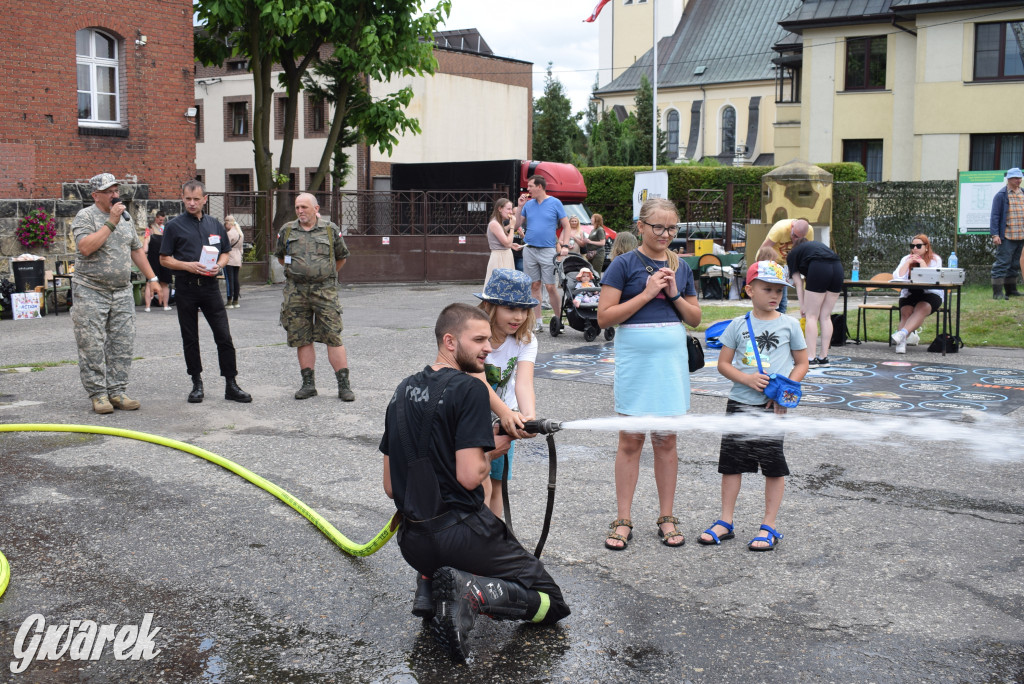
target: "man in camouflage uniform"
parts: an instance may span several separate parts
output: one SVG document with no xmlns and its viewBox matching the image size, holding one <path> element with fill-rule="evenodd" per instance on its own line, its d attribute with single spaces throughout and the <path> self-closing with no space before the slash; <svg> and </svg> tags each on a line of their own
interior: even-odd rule
<svg viewBox="0 0 1024 684">
<path fill-rule="evenodd" d="M 301 193 L 295 199 L 296 220 L 285 224 L 279 233 L 275 255 L 285 268 L 286 279 L 280 321 L 288 334 L 288 346 L 296 347 L 303 385 L 295 394 L 295 399 L 306 399 L 317 395 L 314 378 L 315 353 L 314 342 L 327 344 L 328 358 L 338 380 L 338 397 L 345 401 L 353 401 L 355 396 L 350 387 L 347 357 L 340 334 L 343 328 L 337 289 L 337 275 L 349 255 L 339 227 L 335 223 L 319 218 L 319 206 L 313 194 Z"/>
<path fill-rule="evenodd" d="M 132 357 L 135 332 L 135 304 L 130 276 L 132 261 L 152 283 L 158 280 L 148 262 L 139 237 L 124 204 L 120 201 L 118 184 L 112 174 L 103 173 L 93 177 L 90 182 L 94 204 L 79 211 L 71 225 L 77 252 L 74 275 L 72 318 L 78 349 L 81 380 L 92 401 L 94 412 L 107 415 L 115 409 L 136 410 L 141 404 L 125 394 Z"/>
</svg>

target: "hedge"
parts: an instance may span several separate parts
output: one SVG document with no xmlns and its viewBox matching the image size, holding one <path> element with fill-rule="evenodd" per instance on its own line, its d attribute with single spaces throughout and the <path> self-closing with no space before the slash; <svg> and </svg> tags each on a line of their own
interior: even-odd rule
<svg viewBox="0 0 1024 684">
<path fill-rule="evenodd" d="M 734 205 L 737 209 L 748 204 L 756 209 L 756 216 L 750 217 L 734 212 L 733 219 L 745 222 L 747 218 L 758 218 L 760 214 L 760 192 L 762 176 L 777 167 L 745 167 L 683 165 L 661 167 L 668 172 L 669 197 L 679 208 L 684 217 L 689 191 L 699 189 L 725 189 L 730 182 L 734 184 Z M 615 231 L 632 224 L 632 197 L 635 172 L 648 171 L 650 167 L 585 167 L 580 169 L 588 189 L 587 207 L 603 215 L 606 224 Z M 831 163 L 817 165 L 832 174 L 834 182 L 867 180 L 862 165 L 855 163 Z"/>
</svg>

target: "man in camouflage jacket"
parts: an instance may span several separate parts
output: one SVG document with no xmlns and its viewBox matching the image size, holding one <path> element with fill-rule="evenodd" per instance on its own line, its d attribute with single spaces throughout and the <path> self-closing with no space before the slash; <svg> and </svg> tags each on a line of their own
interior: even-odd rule
<svg viewBox="0 0 1024 684">
<path fill-rule="evenodd" d="M 339 227 L 333 223 L 319 217 L 319 206 L 313 194 L 301 193 L 295 199 L 296 220 L 285 224 L 279 233 L 275 255 L 284 267 L 286 279 L 280 321 L 288 334 L 288 346 L 296 347 L 303 385 L 295 394 L 295 399 L 305 399 L 317 395 L 314 377 L 315 353 L 314 342 L 327 344 L 328 358 L 338 382 L 338 397 L 345 401 L 353 401 L 355 397 L 350 386 L 347 356 L 340 334 L 343 328 L 337 289 L 337 275 L 349 255 Z"/>
<path fill-rule="evenodd" d="M 126 395 L 135 335 L 135 306 L 131 276 L 131 262 L 135 264 L 150 282 L 158 281 L 149 264 L 139 236 L 119 195 L 118 183 L 112 174 L 102 173 L 93 177 L 90 182 L 94 204 L 79 211 L 71 225 L 77 253 L 74 273 L 72 319 L 78 350 L 81 382 L 92 400 L 93 410 L 99 414 L 110 414 L 115 409 L 136 410 L 141 404 Z"/>
</svg>

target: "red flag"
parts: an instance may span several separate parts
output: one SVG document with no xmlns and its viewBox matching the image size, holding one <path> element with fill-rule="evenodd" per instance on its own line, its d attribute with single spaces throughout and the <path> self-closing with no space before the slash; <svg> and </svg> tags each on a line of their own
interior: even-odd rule
<svg viewBox="0 0 1024 684">
<path fill-rule="evenodd" d="M 594 22 L 603 8 L 610 0 L 600 0 L 594 11 L 590 17 L 584 20 L 584 22 Z"/>
</svg>

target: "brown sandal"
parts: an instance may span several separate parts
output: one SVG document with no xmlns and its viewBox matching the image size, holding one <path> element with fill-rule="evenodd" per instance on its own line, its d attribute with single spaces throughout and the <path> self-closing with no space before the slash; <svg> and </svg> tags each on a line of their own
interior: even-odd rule
<svg viewBox="0 0 1024 684">
<path fill-rule="evenodd" d="M 630 519 L 619 519 L 610 524 L 611 531 L 607 535 L 605 543 L 605 547 L 610 550 L 619 551 L 625 550 L 633 536 L 632 530 L 633 525 Z M 631 531 L 625 537 L 615 531 L 618 526 L 627 526 Z M 610 539 L 622 542 L 622 546 L 617 546 L 609 544 Z"/>
<path fill-rule="evenodd" d="M 675 517 L 670 515 L 668 516 L 662 516 L 657 519 L 658 531 L 658 536 L 662 538 L 662 543 L 667 546 L 672 547 L 680 547 L 686 544 L 684 535 L 680 532 L 676 526 L 680 521 Z M 667 533 L 661 529 L 660 525 L 666 523 L 671 523 L 674 527 Z M 669 540 L 676 537 L 683 539 L 678 543 L 669 543 Z"/>
</svg>

